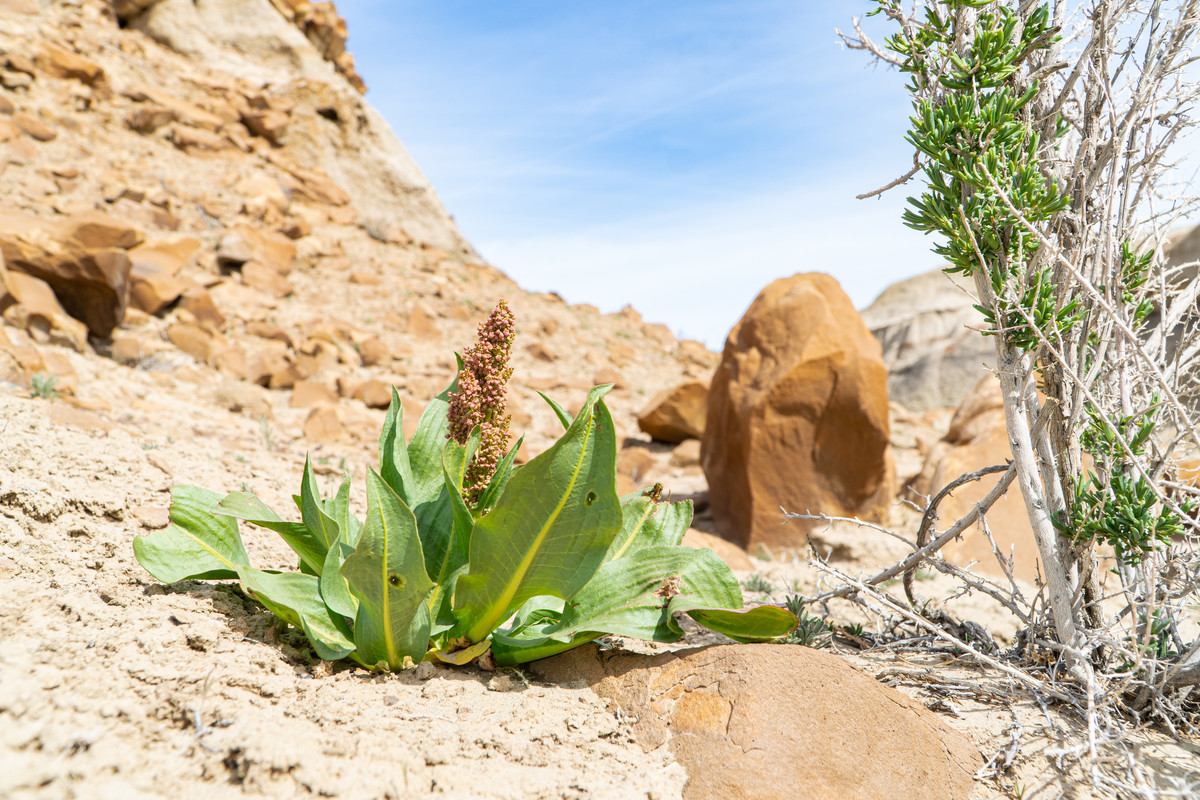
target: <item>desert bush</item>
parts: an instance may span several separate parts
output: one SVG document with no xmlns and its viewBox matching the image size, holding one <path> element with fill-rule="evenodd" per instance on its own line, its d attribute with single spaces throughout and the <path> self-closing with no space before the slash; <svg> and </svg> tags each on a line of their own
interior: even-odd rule
<svg viewBox="0 0 1200 800">
<path fill-rule="evenodd" d="M 1113 713 L 1195 731 L 1188 695 L 1200 678 L 1200 643 L 1194 623 L 1200 577 L 1195 484 L 1180 467 L 1200 452 L 1196 421 L 1200 379 L 1197 266 L 1168 259 L 1170 237 L 1196 205 L 1192 188 L 1171 161 L 1175 146 L 1190 126 L 1198 95 L 1194 62 L 1200 1 L 1101 0 L 1090 3 L 960 0 L 877 0 L 872 14 L 891 20 L 893 33 L 878 44 L 859 25 L 842 40 L 905 73 L 913 107 L 908 140 L 914 147 L 913 169 L 872 196 L 920 175 L 925 187 L 904 212 L 904 223 L 936 237 L 934 251 L 948 262 L 947 271 L 970 277 L 995 350 L 1013 459 L 1009 465 L 962 477 L 947 489 L 991 471 L 1005 471 L 999 487 L 970 513 L 928 544 L 924 538 L 944 489 L 927 509 L 915 556 L 856 587 L 841 587 L 842 597 L 913 569 L 925 559 L 997 598 L 1026 624 L 1017 657 L 1050 657 L 1068 678 L 1056 696 L 1086 709 L 1091 737 L 1084 751 L 1096 754 L 1096 731 L 1116 731 Z M 933 557 L 938 548 L 981 517 L 1011 483 L 1017 483 L 1035 536 L 1044 577 L 1038 598 L 1025 598 L 1015 583 L 997 587 Z"/>
</svg>

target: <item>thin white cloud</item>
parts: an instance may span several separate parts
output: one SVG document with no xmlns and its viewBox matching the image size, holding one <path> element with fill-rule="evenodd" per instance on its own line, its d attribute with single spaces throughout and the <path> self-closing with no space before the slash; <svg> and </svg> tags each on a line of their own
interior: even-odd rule
<svg viewBox="0 0 1200 800">
<path fill-rule="evenodd" d="M 729 197 L 725 202 L 670 215 L 673 219 L 648 219 L 566 232 L 493 239 L 477 242 L 483 255 L 528 288 L 559 292 L 571 302 L 589 302 L 609 312 L 631 303 L 650 321 L 665 321 L 681 336 L 698 339 L 719 349 L 727 333 L 758 292 L 771 280 L 799 272 L 826 272 L 837 278 L 857 307 L 866 306 L 887 284 L 932 268 L 937 262 L 923 237 L 902 227 L 899 221 L 900 196 L 879 201 L 855 201 L 845 193 L 836 197 L 829 186 L 805 186 L 786 191 Z"/>
</svg>

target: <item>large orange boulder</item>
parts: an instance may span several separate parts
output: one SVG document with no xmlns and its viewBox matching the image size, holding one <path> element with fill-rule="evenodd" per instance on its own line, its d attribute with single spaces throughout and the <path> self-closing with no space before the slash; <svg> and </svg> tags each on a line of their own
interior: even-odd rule
<svg viewBox="0 0 1200 800">
<path fill-rule="evenodd" d="M 709 484 L 712 512 L 719 531 L 753 553 L 759 544 L 783 548 L 803 546 L 814 523 L 797 521 L 782 525 L 781 507 L 793 512 L 857 517 L 872 521 L 884 521 L 893 495 L 894 469 L 889 446 L 887 375 L 879 346 L 834 278 L 824 274 L 808 273 L 777 280 L 764 289 L 731 331 L 710 389 L 701 460 Z"/>
<path fill-rule="evenodd" d="M 919 504 L 924 497 L 931 497 L 960 476 L 994 465 L 1003 465 L 1012 458 L 1006 427 L 1000 383 L 993 375 L 981 379 L 956 411 L 946 435 L 930 449 L 921 472 L 910 484 Z M 1012 557 L 1015 577 L 1033 582 L 1039 574 L 1039 553 L 1021 494 L 1014 483 L 986 514 L 988 530 L 1005 558 Z M 984 533 L 975 525 L 942 549 L 941 554 L 949 560 L 963 566 L 977 561 L 976 570 L 1001 579 L 1004 574 Z M 939 504 L 937 530 L 944 530 L 971 510 L 973 506 L 987 495 L 1001 478 L 1001 474 L 993 474 L 959 487 Z"/>
<path fill-rule="evenodd" d="M 732 798 L 838 800 L 914 799 L 933 800 L 967 799 L 983 761 L 970 741 L 917 702 L 859 672 L 834 655 L 801 646 L 756 644 L 715 646 L 648 657 L 584 647 L 529 665 L 536 678 L 557 683 L 586 684 L 632 719 L 635 739 L 647 752 L 666 744 L 675 760 L 688 772 L 682 800 L 728 800 Z"/>
</svg>

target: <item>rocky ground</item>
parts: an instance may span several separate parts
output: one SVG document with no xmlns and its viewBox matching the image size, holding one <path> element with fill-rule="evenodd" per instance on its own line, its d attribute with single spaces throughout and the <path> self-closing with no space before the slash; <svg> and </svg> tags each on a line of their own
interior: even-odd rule
<svg viewBox="0 0 1200 800">
<path fill-rule="evenodd" d="M 720 356 L 627 308 L 614 314 L 524 290 L 476 256 L 380 118 L 366 105 L 332 4 L 303 2 L 0 0 L 0 251 L 4 259 L 0 363 L 0 796 L 14 798 L 273 796 L 516 798 L 648 798 L 758 796 L 873 796 L 881 776 L 915 774 L 918 782 L 894 796 L 1087 796 L 1052 768 L 1051 750 L 1071 732 L 1070 718 L 1020 695 L 1007 681 L 945 651 L 899 647 L 862 651 L 869 641 L 838 636 L 825 651 L 779 645 L 721 650 L 719 637 L 693 630 L 674 648 L 610 639 L 615 655 L 584 651 L 556 665 L 502 672 L 428 665 L 386 676 L 317 661 L 302 639 L 226 582 L 156 583 L 132 558 L 133 537 L 166 526 L 170 486 L 189 482 L 220 492 L 251 489 L 276 509 L 288 507 L 307 453 L 327 491 L 346 472 L 361 486 L 394 385 L 409 421 L 453 378 L 455 361 L 492 305 L 505 298 L 519 321 L 510 404 L 525 459 L 545 449 L 561 428 L 538 391 L 572 409 L 595 383 L 614 383 L 609 402 L 622 442 L 618 465 L 622 492 L 660 483 L 700 507 L 689 542 L 716 548 L 744 580 L 748 602 L 782 602 L 789 593 L 814 594 L 826 577 L 799 555 L 732 546 L 704 506 L 707 486 L 696 439 L 654 441 L 641 427 L 695 425 L 696 389 L 685 389 L 662 407 L 660 393 L 710 382 Z M 951 426 L 952 409 L 911 412 L 893 403 L 889 417 L 895 493 L 916 481 Z M 810 541 L 840 569 L 866 574 L 894 562 L 908 546 L 870 529 L 837 524 L 813 529 Z M 946 606 L 1007 643 L 1017 625 L 976 592 Z M 1167 776 L 1182 773 L 1197 752 L 1147 732 L 1143 746 Z M 246 529 L 247 550 L 259 567 L 292 567 L 290 551 L 272 535 Z M 1013 725 L 1037 731 L 1004 772 L 984 768 L 1010 742 Z M 833 602 L 826 611 L 837 624 L 879 624 L 855 605 Z M 887 513 L 894 528 L 912 533 L 916 513 L 898 501 Z M 943 599 L 954 583 L 921 572 L 918 590 Z M 747 761 L 770 742 L 769 762 Z"/>
</svg>

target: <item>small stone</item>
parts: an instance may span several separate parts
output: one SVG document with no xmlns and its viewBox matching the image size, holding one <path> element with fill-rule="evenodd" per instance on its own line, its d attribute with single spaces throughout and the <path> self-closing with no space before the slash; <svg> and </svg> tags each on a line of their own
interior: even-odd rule
<svg viewBox="0 0 1200 800">
<path fill-rule="evenodd" d="M 200 362 L 208 363 L 213 354 L 214 338 L 211 332 L 193 323 L 178 322 L 167 328 L 167 337 L 177 347 Z"/>
<path fill-rule="evenodd" d="M 346 433 L 337 408 L 329 406 L 322 406 L 313 409 L 306 420 L 303 427 L 305 437 L 312 442 L 325 443 L 330 443 L 345 439 Z"/>
<path fill-rule="evenodd" d="M 143 134 L 150 134 L 175 121 L 176 117 L 175 113 L 170 109 L 154 103 L 148 103 L 137 107 L 130 112 L 126 118 L 126 125 L 130 130 Z"/>
<path fill-rule="evenodd" d="M 150 506 L 135 506 L 129 510 L 144 528 L 153 530 L 165 528 L 169 522 L 169 511 L 166 507 Z"/>
<path fill-rule="evenodd" d="M 104 69 L 93 61 L 49 43 L 44 43 L 37 58 L 37 65 L 48 75 L 54 78 L 79 81 L 91 87 L 106 87 L 106 77 Z"/>
<path fill-rule="evenodd" d="M 37 141 L 46 142 L 54 140 L 57 136 L 55 130 L 37 116 L 27 112 L 18 112 L 12 115 L 12 122 L 19 130 Z"/>
<path fill-rule="evenodd" d="M 181 150 L 191 154 L 195 152 L 216 152 L 230 148 L 230 144 L 225 137 L 208 131 L 180 124 L 176 124 L 172 129 L 171 136 L 172 143 Z"/>
<path fill-rule="evenodd" d="M 370 379 L 361 385 L 355 394 L 355 398 L 360 400 L 370 408 L 385 409 L 389 407 L 391 400 L 391 385 L 377 379 Z"/>
<path fill-rule="evenodd" d="M 559 356 L 542 342 L 534 342 L 526 346 L 526 350 L 534 359 L 549 363 L 553 363 Z"/>
<path fill-rule="evenodd" d="M 351 375 L 339 375 L 336 380 L 337 391 L 339 395 L 344 398 L 354 398 L 366 381 Z"/>
<path fill-rule="evenodd" d="M 256 320 L 252 320 L 245 324 L 245 334 L 264 339 L 278 341 L 290 347 L 292 346 L 292 341 L 290 336 L 281 328 L 277 325 L 268 322 Z"/>
<path fill-rule="evenodd" d="M 499 692 L 504 692 L 521 691 L 528 687 L 528 682 L 518 673 L 513 670 L 505 670 L 496 673 L 488 681 L 487 687 L 490 691 Z"/>
<path fill-rule="evenodd" d="M 414 338 L 422 340 L 439 340 L 441 336 L 436 317 L 426 304 L 419 302 L 414 304 L 409 314 L 407 322 L 407 333 Z"/>
<path fill-rule="evenodd" d="M 687 468 L 698 467 L 700 463 L 700 441 L 697 439 L 689 439 L 677 445 L 673 451 L 669 460 L 669 464 L 674 467 L 681 468 Z"/>
<path fill-rule="evenodd" d="M 700 439 L 703 435 L 707 412 L 708 385 L 700 381 L 690 381 L 661 392 L 653 397 L 638 416 L 638 427 L 657 441 L 675 443 L 690 439 Z"/>
<path fill-rule="evenodd" d="M 199 325 L 215 332 L 223 330 L 227 319 L 217 308 L 210 293 L 197 285 L 185 290 L 179 300 L 178 307 L 192 314 Z"/>
<path fill-rule="evenodd" d="M 629 388 L 628 382 L 622 374 L 614 368 L 608 367 L 600 370 L 596 373 L 593 380 L 595 385 L 599 385 L 612 384 L 615 391 Z"/>
<path fill-rule="evenodd" d="M 358 352 L 363 366 L 373 366 L 387 362 L 390 358 L 390 352 L 384 342 L 379 337 L 373 336 L 361 342 L 358 347 Z"/>
<path fill-rule="evenodd" d="M 273 145 L 277 147 L 283 144 L 290 120 L 289 115 L 280 111 L 268 109 L 269 110 L 254 110 L 242 114 L 242 121 L 250 132 L 266 139 Z"/>
<path fill-rule="evenodd" d="M 36 73 L 36 68 L 33 61 L 28 57 L 19 53 L 9 53 L 6 57 L 4 63 L 5 67 L 10 71 L 25 74 L 33 78 Z"/>
<path fill-rule="evenodd" d="M 383 281 L 382 277 L 375 273 L 371 273 L 359 271 L 352 271 L 349 276 L 348 282 L 355 285 L 376 286 L 382 285 Z"/>
<path fill-rule="evenodd" d="M 323 405 L 336 405 L 339 399 L 336 393 L 322 383 L 315 381 L 304 380 L 296 382 L 292 390 L 292 396 L 289 405 L 294 408 L 308 408 Z"/>
<path fill-rule="evenodd" d="M 258 261 L 249 261 L 242 265 L 242 277 L 246 286 L 265 292 L 277 298 L 282 298 L 292 294 L 294 289 L 291 283 L 281 274 L 262 262 Z"/>
</svg>

